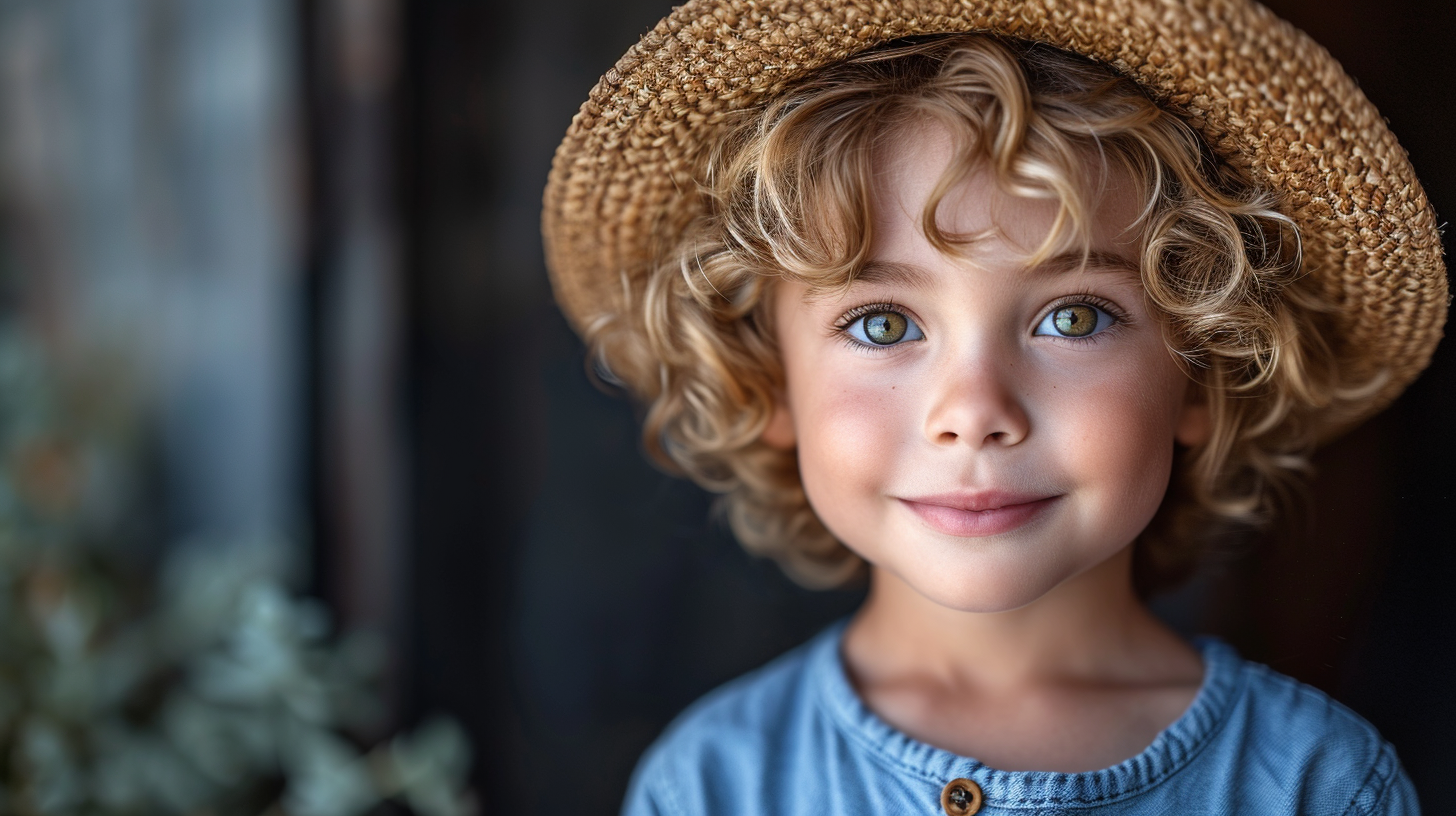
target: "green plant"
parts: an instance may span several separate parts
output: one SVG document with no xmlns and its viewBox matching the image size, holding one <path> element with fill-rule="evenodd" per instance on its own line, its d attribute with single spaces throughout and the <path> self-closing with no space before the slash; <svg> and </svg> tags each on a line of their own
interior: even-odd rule
<svg viewBox="0 0 1456 816">
<path fill-rule="evenodd" d="M 14 331 L 0 330 L 0 689 L 0 813 L 126 816 L 144 814 L 354 816 L 391 800 L 422 816 L 458 816 L 475 809 L 464 785 L 470 753 L 462 730 L 444 718 L 363 751 L 351 737 L 380 713 L 369 682 L 381 663 L 381 644 L 363 634 L 332 636 L 327 611 L 318 601 L 296 595 L 293 550 L 274 543 L 240 542 L 172 547 L 150 565 L 115 540 L 117 496 L 135 464 L 130 423 L 96 410 L 86 387 L 47 368 L 39 353 Z"/>
</svg>

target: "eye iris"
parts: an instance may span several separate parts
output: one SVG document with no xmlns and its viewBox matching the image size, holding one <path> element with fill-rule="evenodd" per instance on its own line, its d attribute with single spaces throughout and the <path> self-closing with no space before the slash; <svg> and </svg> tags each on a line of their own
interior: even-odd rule
<svg viewBox="0 0 1456 816">
<path fill-rule="evenodd" d="M 864 324 L 865 335 L 874 343 L 882 345 L 888 345 L 897 342 L 905 336 L 907 329 L 907 321 L 904 316 L 894 313 L 877 313 L 866 317 Z"/>
<path fill-rule="evenodd" d="M 1074 305 L 1057 309 L 1053 315 L 1053 322 L 1057 330 L 1065 336 L 1076 337 L 1083 337 L 1089 335 L 1097 325 L 1097 315 L 1094 309 L 1085 305 Z"/>
</svg>

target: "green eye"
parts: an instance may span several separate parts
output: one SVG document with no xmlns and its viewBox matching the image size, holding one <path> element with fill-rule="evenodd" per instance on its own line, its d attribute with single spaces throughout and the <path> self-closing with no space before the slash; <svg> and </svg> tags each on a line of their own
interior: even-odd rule
<svg viewBox="0 0 1456 816">
<path fill-rule="evenodd" d="M 867 315 L 864 319 L 864 332 L 871 342 L 880 345 L 889 345 L 898 342 L 906 335 L 908 327 L 908 320 L 902 315 L 890 312 Z"/>
<path fill-rule="evenodd" d="M 855 341 L 863 345 L 875 347 L 895 346 L 905 342 L 923 339 L 924 335 L 914 321 L 906 315 L 895 311 L 875 311 L 854 319 L 842 330 Z"/>
<path fill-rule="evenodd" d="M 1052 313 L 1052 322 L 1058 332 L 1064 336 L 1073 337 L 1084 337 L 1090 335 L 1097 327 L 1099 321 L 1097 311 L 1092 307 L 1081 304 L 1077 304 L 1059 308 Z"/>
<path fill-rule="evenodd" d="M 1118 319 L 1103 309 L 1085 302 L 1066 304 L 1055 308 L 1045 314 L 1033 333 L 1037 335 L 1059 337 L 1069 339 L 1086 339 L 1098 334 L 1117 323 Z"/>
</svg>

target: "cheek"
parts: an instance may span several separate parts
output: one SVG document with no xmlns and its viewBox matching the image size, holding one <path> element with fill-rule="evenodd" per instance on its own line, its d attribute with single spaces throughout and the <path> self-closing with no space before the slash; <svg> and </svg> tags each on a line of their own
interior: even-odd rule
<svg viewBox="0 0 1456 816">
<path fill-rule="evenodd" d="M 1162 370 L 1161 366 L 1144 367 L 1149 376 L 1123 376 L 1103 380 L 1074 413 L 1075 417 L 1065 424 L 1078 428 L 1077 439 L 1069 448 L 1077 452 L 1071 457 L 1078 477 L 1102 494 L 1104 508 L 1112 508 L 1125 517 L 1134 534 L 1150 519 L 1165 495 L 1172 466 L 1176 422 L 1183 392 L 1181 372 Z"/>
<path fill-rule="evenodd" d="M 840 534 L 845 525 L 868 522 L 865 513 L 870 505 L 864 500 L 877 494 L 893 479 L 911 428 L 894 418 L 909 416 L 910 390 L 903 384 L 833 366 L 816 366 L 804 372 L 789 370 L 790 402 L 795 419 L 801 477 L 812 505 L 830 530 Z"/>
</svg>

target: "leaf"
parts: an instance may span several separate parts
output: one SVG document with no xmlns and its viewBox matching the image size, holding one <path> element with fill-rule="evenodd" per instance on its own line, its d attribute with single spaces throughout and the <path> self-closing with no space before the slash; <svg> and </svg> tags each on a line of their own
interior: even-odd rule
<svg viewBox="0 0 1456 816">
<path fill-rule="evenodd" d="M 423 816 L 463 816 L 474 811 L 474 802 L 461 793 L 465 788 L 470 761 L 470 750 L 466 734 L 455 721 L 436 717 L 412 733 L 397 737 L 390 743 L 389 754 L 395 784 L 410 807 Z"/>
<path fill-rule="evenodd" d="M 321 730 L 299 726 L 290 740 L 286 768 L 288 782 L 283 801 L 284 809 L 292 816 L 358 816 L 378 804 L 381 799 L 367 765 L 355 750 L 340 738 Z"/>
</svg>

